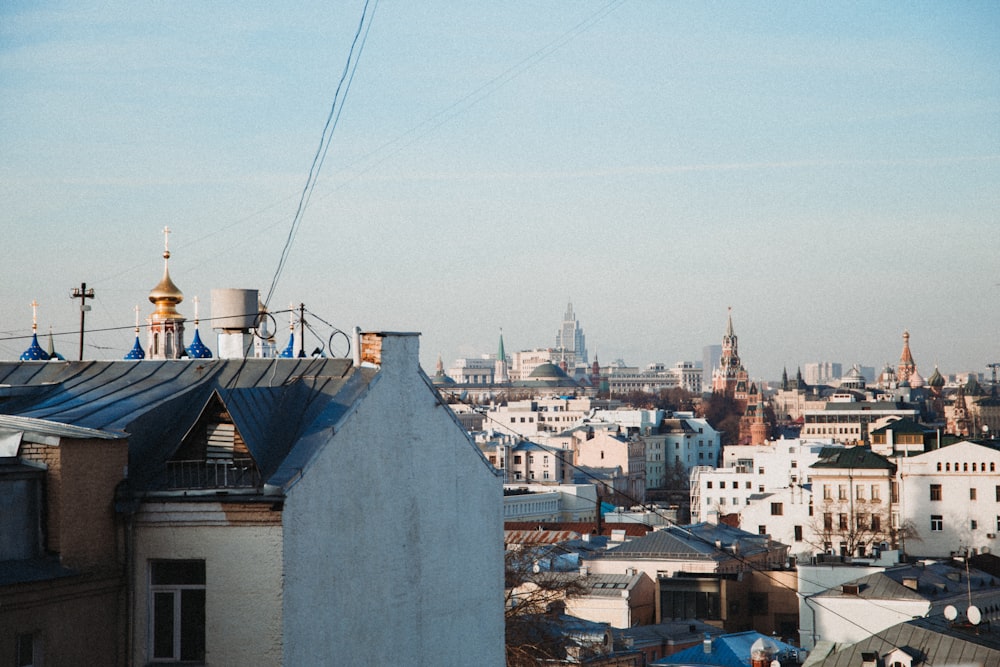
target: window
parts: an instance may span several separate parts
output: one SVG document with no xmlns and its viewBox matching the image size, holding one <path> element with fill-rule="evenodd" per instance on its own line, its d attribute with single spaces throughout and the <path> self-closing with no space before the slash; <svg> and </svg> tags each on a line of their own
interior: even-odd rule
<svg viewBox="0 0 1000 667">
<path fill-rule="evenodd" d="M 759 525 L 758 528 L 758 534 L 761 535 L 766 535 L 767 533 L 766 526 L 764 525 Z"/>
<path fill-rule="evenodd" d="M 548 470 L 544 470 L 546 471 L 543 471 L 543 479 L 550 479 L 550 475 Z"/>
<path fill-rule="evenodd" d="M 724 481 L 720 481 L 719 488 L 722 489 L 726 488 L 726 482 Z"/>
<path fill-rule="evenodd" d="M 724 497 L 720 497 L 719 502 L 720 505 L 725 505 L 726 503 L 726 498 Z"/>
<path fill-rule="evenodd" d="M 823 498 L 827 500 L 833 499 L 832 498 L 831 488 L 830 485 L 824 484 L 823 487 Z M 1000 487 L 997 488 L 1000 489 Z"/>
<path fill-rule="evenodd" d="M 939 484 L 930 484 L 930 501 L 942 501 L 942 486 Z"/>
<path fill-rule="evenodd" d="M 189 561 L 174 560 L 170 561 L 154 561 L 150 563 L 150 656 L 152 661 L 203 661 L 205 656 L 205 564 L 203 560 Z"/>
<path fill-rule="evenodd" d="M 771 505 L 771 515 L 775 516 L 779 516 L 783 515 L 783 504 L 779 502 L 772 502 Z"/>
<path fill-rule="evenodd" d="M 855 487 L 856 493 L 856 499 L 862 501 L 866 500 L 865 499 L 864 486 L 860 485 Z"/>
<path fill-rule="evenodd" d="M 712 489 L 713 487 L 713 483 L 710 479 L 709 481 L 706 481 L 706 488 L 708 489 Z"/>
<path fill-rule="evenodd" d="M 878 533 L 881 529 L 881 521 L 879 515 L 873 513 L 871 516 L 871 531 Z"/>
<path fill-rule="evenodd" d="M 794 535 L 794 541 L 802 541 L 803 537 L 803 529 L 801 525 L 796 525 L 793 527 Z"/>
<path fill-rule="evenodd" d="M 750 481 L 746 481 L 745 483 L 745 487 L 746 489 L 750 489 L 752 488 L 752 484 Z"/>
<path fill-rule="evenodd" d="M 514 459 L 514 464 L 521 464 L 522 460 L 522 458 L 520 455 L 516 455 L 512 458 Z"/>
<path fill-rule="evenodd" d="M 839 530 L 844 531 L 848 530 L 848 516 L 844 513 L 840 513 L 838 516 L 838 522 Z"/>
<path fill-rule="evenodd" d="M 1000 486 L 996 486 L 995 489 L 996 499 L 999 503 L 1000 501 Z"/>
<path fill-rule="evenodd" d="M 943 515 L 931 515 L 930 520 L 930 530 L 933 532 L 939 532 L 943 531 Z"/>
<path fill-rule="evenodd" d="M 970 488 L 969 491 L 969 499 L 974 502 L 977 498 L 977 492 L 976 488 Z"/>
<path fill-rule="evenodd" d="M 970 530 L 977 530 L 978 528 L 978 524 L 977 520 L 972 519 L 974 520 L 970 520 Z"/>
<path fill-rule="evenodd" d="M 14 663 L 16 667 L 34 667 L 35 664 L 41 665 L 40 647 L 36 647 L 37 638 L 33 633 L 17 634 L 16 643 L 16 662 Z"/>
<path fill-rule="evenodd" d="M 838 485 L 838 500 L 846 500 L 848 496 L 847 495 L 847 489 L 846 485 Z"/>
<path fill-rule="evenodd" d="M 832 520 L 832 513 L 824 513 L 823 517 L 824 525 L 824 530 L 828 532 L 832 530 L 833 521 Z"/>
<path fill-rule="evenodd" d="M 880 486 L 873 484 L 870 489 L 870 497 L 873 502 L 880 502 Z"/>
</svg>

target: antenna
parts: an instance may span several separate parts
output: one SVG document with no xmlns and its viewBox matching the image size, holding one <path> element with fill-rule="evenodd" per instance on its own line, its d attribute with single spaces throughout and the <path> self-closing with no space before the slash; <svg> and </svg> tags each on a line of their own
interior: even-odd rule
<svg viewBox="0 0 1000 667">
<path fill-rule="evenodd" d="M 949 604 L 945 607 L 943 612 L 944 616 L 948 621 L 952 621 L 956 620 L 958 612 L 955 606 Z"/>
</svg>

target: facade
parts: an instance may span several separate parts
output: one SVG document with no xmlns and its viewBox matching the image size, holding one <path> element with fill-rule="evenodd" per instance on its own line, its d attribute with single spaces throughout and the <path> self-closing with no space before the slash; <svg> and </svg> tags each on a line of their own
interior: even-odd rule
<svg viewBox="0 0 1000 667">
<path fill-rule="evenodd" d="M 1000 467 L 1000 451 L 991 444 L 963 441 L 918 455 L 897 458 L 900 513 L 911 522 L 909 536 L 904 536 L 906 553 L 926 557 L 947 557 L 954 554 L 988 553 L 1000 549 L 1000 487 L 996 474 Z"/>
<path fill-rule="evenodd" d="M 692 520 L 718 522 L 720 516 L 740 513 L 753 501 L 754 496 L 809 484 L 812 480 L 811 465 L 819 460 L 820 452 L 826 447 L 833 445 L 832 441 L 815 441 L 794 439 L 773 441 L 760 446 L 728 446 L 723 448 L 721 467 L 702 466 L 691 471 L 691 506 Z"/>
<path fill-rule="evenodd" d="M 485 456 L 503 477 L 505 483 L 527 483 L 557 485 L 571 483 L 573 478 L 573 451 L 558 447 L 543 445 L 527 440 L 519 440 L 504 439 L 498 442 L 493 440 L 481 446 Z"/>
<path fill-rule="evenodd" d="M 605 431 L 595 434 L 592 438 L 574 443 L 574 462 L 576 466 L 587 468 L 618 468 L 627 481 L 622 492 L 632 502 L 642 503 L 645 498 L 645 447 L 641 440 Z"/>
<path fill-rule="evenodd" d="M 49 547 L 79 558 L 60 565 L 85 571 L 109 560 L 119 564 L 116 604 L 92 605 L 85 628 L 94 631 L 95 639 L 77 639 L 75 658 L 59 659 L 52 645 L 46 646 L 47 664 L 108 664 L 112 649 L 91 660 L 85 651 L 108 640 L 122 653 L 114 664 L 185 663 L 279 665 L 328 664 L 467 664 L 472 646 L 478 663 L 500 666 L 504 663 L 501 482 L 419 368 L 416 334 L 358 334 L 355 341 L 356 359 L 282 359 L 0 364 L 0 384 L 19 388 L 0 403 L 0 428 L 20 434 L 18 459 L 34 460 L 32 432 L 41 427 L 89 434 L 83 448 L 65 449 L 57 491 L 67 499 L 50 521 L 73 522 Z M 3 625 L 0 649 L 41 637 L 66 641 L 61 626 L 43 626 Z M 104 455 L 81 469 L 83 476 L 69 475 L 71 450 L 86 454 L 99 447 L 127 447 L 127 461 Z M 121 625 L 115 632 L 94 626 L 111 613 Z M 88 495 L 95 480 L 105 480 L 103 495 Z M 7 589 L 1 589 L 0 615 L 8 607 Z"/>
<path fill-rule="evenodd" d="M 809 385 L 836 385 L 842 376 L 842 366 L 840 363 L 828 362 L 813 362 L 802 364 L 802 374 L 805 382 Z"/>
<path fill-rule="evenodd" d="M 805 409 L 802 414 L 803 422 L 800 434 L 802 438 L 817 439 L 830 438 L 837 442 L 847 444 L 870 444 L 870 431 L 881 426 L 894 418 L 907 418 L 913 421 L 919 420 L 920 411 L 918 407 L 901 402 L 889 401 L 864 401 L 849 393 L 836 395 L 820 409 Z"/>
<path fill-rule="evenodd" d="M 895 549 L 902 538 L 903 525 L 899 503 L 898 490 L 895 483 L 896 467 L 892 462 L 864 447 L 830 448 L 822 449 L 817 461 L 809 467 L 812 480 L 814 514 L 811 533 L 816 536 L 816 549 L 830 554 L 862 557 L 879 550 Z"/>
</svg>

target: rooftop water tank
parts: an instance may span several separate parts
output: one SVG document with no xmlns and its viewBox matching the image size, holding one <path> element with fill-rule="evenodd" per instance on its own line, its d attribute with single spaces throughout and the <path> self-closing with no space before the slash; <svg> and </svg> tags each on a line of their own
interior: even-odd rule
<svg viewBox="0 0 1000 667">
<path fill-rule="evenodd" d="M 212 322 L 213 329 L 229 332 L 246 332 L 255 327 L 258 314 L 258 289 L 243 289 L 225 288 L 225 289 L 211 289 Z"/>
</svg>

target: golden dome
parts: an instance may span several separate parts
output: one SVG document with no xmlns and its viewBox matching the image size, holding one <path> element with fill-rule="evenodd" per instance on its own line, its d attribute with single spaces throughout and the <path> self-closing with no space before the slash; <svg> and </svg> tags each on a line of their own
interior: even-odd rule
<svg viewBox="0 0 1000 667">
<path fill-rule="evenodd" d="M 167 315 L 176 317 L 179 316 L 175 308 L 176 305 L 183 301 L 183 293 L 174 283 L 170 277 L 167 262 L 170 256 L 169 251 L 165 251 L 163 255 L 165 260 L 163 277 L 159 283 L 151 290 L 148 297 L 149 301 L 157 306 L 156 311 L 153 315 Z"/>
</svg>

